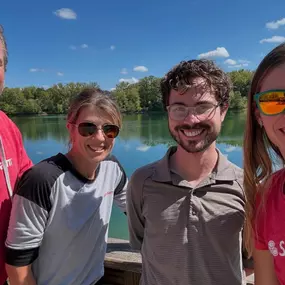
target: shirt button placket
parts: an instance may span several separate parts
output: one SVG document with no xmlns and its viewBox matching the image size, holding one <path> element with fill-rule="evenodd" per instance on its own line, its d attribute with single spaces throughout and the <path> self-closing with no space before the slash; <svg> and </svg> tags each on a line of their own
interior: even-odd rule
<svg viewBox="0 0 285 285">
<path fill-rule="evenodd" d="M 192 223 L 193 222 L 197 222 L 199 220 L 198 217 L 198 213 L 194 203 L 195 201 L 194 196 L 193 198 L 193 194 L 195 190 L 192 190 L 190 196 L 189 203 L 190 201 L 189 213 L 189 217 Z"/>
</svg>

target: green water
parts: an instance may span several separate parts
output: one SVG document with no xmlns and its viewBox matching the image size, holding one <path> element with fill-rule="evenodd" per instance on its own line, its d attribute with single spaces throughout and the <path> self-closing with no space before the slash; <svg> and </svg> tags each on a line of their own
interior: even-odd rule
<svg viewBox="0 0 285 285">
<path fill-rule="evenodd" d="M 113 152 L 122 164 L 128 176 L 130 176 L 136 168 L 159 159 L 163 157 L 169 145 L 173 144 L 173 141 L 169 134 L 167 124 L 167 119 L 164 114 L 140 115 L 124 115 L 123 128 L 116 142 Z M 26 150 L 31 159 L 36 163 L 59 152 L 66 152 L 68 143 L 68 134 L 66 128 L 65 116 L 38 116 L 36 117 L 16 117 L 12 118 L 21 130 L 23 137 Z M 218 141 L 218 148 L 233 162 L 242 167 L 242 151 L 241 149 L 244 129 L 245 117 L 245 113 L 228 113 L 226 119 L 223 124 L 222 131 Z M 114 206 L 110 224 L 109 236 L 128 239 L 126 218 L 119 210 L 116 206 Z"/>
</svg>

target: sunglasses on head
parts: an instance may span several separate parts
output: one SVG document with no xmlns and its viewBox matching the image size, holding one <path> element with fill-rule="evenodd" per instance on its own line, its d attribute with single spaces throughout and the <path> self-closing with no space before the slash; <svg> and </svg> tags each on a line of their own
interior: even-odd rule
<svg viewBox="0 0 285 285">
<path fill-rule="evenodd" d="M 258 108 L 264 115 L 271 116 L 279 114 L 284 112 L 285 110 L 285 89 L 283 90 L 269 90 L 264 92 L 258 93 L 254 95 L 254 99 L 256 103 Z"/>
<path fill-rule="evenodd" d="M 120 130 L 118 126 L 110 124 L 106 124 L 104 125 L 100 128 L 96 125 L 94 123 L 88 122 L 83 122 L 77 125 L 76 125 L 78 129 L 79 134 L 84 137 L 86 137 L 94 135 L 98 130 L 102 130 L 104 134 L 107 138 L 114 138 L 118 136 Z"/>
</svg>

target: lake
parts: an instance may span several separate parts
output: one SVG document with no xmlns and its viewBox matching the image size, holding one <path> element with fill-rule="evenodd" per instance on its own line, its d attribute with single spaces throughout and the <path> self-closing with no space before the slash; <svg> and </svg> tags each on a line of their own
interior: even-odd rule
<svg viewBox="0 0 285 285">
<path fill-rule="evenodd" d="M 150 163 L 163 157 L 169 146 L 174 143 L 168 131 L 167 118 L 165 114 L 137 114 L 135 115 L 125 115 L 123 119 L 123 128 L 119 136 L 116 141 L 113 153 L 118 159 L 124 168 L 129 178 L 135 169 L 146 164 Z M 12 119 L 18 126 L 22 133 L 25 147 L 30 158 L 36 163 L 59 152 L 65 153 L 68 148 L 68 134 L 66 128 L 66 123 L 65 116 L 35 116 L 33 117 L 13 117 Z M 242 167 L 242 147 L 245 118 L 246 116 L 244 112 L 229 112 L 223 124 L 221 134 L 218 140 L 218 147 L 222 152 L 228 156 L 229 160 Z M 110 225 L 109 236 L 124 239 L 128 239 L 128 232 L 126 218 L 115 205 L 114 205 Z"/>
</svg>

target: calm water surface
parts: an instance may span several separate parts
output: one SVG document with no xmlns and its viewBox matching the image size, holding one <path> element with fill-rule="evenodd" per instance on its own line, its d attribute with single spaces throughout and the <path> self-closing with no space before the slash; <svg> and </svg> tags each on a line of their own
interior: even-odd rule
<svg viewBox="0 0 285 285">
<path fill-rule="evenodd" d="M 163 157 L 169 146 L 173 144 L 173 140 L 169 134 L 167 124 L 167 119 L 164 114 L 140 115 L 124 115 L 123 128 L 116 142 L 113 153 L 119 160 L 127 173 L 128 177 L 132 174 L 135 169 L 143 165 L 150 163 Z M 68 145 L 68 134 L 66 128 L 65 116 L 38 116 L 36 117 L 16 117 L 12 118 L 21 130 L 27 152 L 31 159 L 36 163 L 59 152 L 66 153 Z M 242 167 L 242 150 L 241 148 L 243 136 L 245 119 L 245 113 L 228 113 L 225 121 L 223 124 L 222 131 L 218 141 L 218 148 L 233 162 Z M 126 218 L 115 205 L 114 205 L 110 225 L 109 236 L 128 239 Z"/>
</svg>

